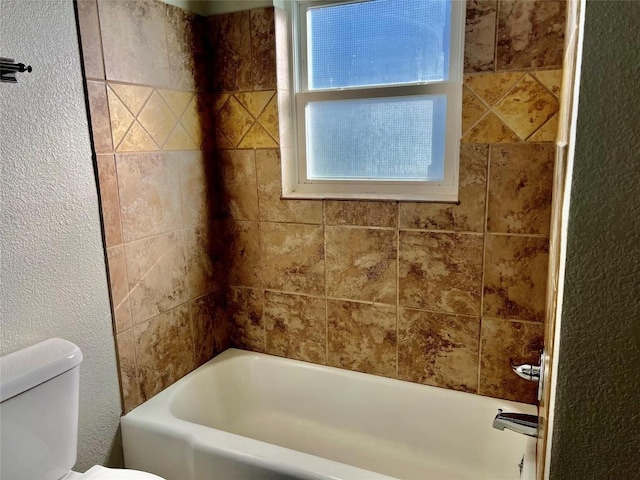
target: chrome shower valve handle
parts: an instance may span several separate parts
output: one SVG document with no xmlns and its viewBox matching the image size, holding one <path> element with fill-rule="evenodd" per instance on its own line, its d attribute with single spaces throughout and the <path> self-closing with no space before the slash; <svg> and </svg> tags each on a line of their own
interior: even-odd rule
<svg viewBox="0 0 640 480">
<path fill-rule="evenodd" d="M 541 370 L 541 366 L 534 365 L 528 364 L 524 364 L 518 365 L 514 364 L 513 359 L 511 359 L 511 367 L 514 372 L 520 377 L 526 380 L 536 382 L 540 382 Z"/>
</svg>

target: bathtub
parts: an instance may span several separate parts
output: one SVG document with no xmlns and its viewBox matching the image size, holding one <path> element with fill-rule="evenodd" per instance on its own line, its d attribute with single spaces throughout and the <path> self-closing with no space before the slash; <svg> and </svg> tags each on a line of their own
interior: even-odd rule
<svg viewBox="0 0 640 480">
<path fill-rule="evenodd" d="M 526 452 L 526 468 L 534 464 L 535 440 L 512 432 L 492 429 L 492 421 L 498 409 L 535 414 L 532 406 L 255 353 L 229 349 L 124 416 L 121 421 L 126 467 L 152 472 L 169 480 L 242 479 L 421 479 L 517 480 L 521 478 L 519 464 Z"/>
</svg>

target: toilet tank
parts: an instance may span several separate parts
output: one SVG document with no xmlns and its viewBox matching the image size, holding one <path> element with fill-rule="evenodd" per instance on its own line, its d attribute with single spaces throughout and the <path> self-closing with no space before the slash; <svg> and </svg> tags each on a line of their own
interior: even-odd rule
<svg viewBox="0 0 640 480">
<path fill-rule="evenodd" d="M 0 358 L 0 479 L 5 480 L 58 480 L 69 472 L 76 462 L 79 388 L 79 366 L 83 357 L 78 346 L 65 340 L 54 338 Z"/>
</svg>

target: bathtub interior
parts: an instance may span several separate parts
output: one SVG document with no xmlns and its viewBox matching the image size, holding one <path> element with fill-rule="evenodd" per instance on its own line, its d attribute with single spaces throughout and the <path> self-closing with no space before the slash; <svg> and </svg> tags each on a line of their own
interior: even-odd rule
<svg viewBox="0 0 640 480">
<path fill-rule="evenodd" d="M 471 479 L 518 479 L 518 465 L 527 447 L 527 438 L 511 432 L 501 432 L 491 428 L 491 422 L 498 408 L 512 411 L 535 412 L 531 406 L 326 367 L 234 350 L 229 350 L 200 369 L 199 374 L 186 377 L 168 403 L 171 414 L 181 420 L 398 478 Z"/>
</svg>

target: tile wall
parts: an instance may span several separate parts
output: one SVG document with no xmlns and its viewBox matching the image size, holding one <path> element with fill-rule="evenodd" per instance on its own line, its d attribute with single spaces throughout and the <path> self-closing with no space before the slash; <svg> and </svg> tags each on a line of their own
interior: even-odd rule
<svg viewBox="0 0 640 480">
<path fill-rule="evenodd" d="M 217 55 L 209 71 L 215 85 L 214 128 L 223 185 L 228 197 L 224 227 L 229 264 L 227 309 L 231 346 L 426 384 L 534 403 L 536 386 L 513 375 L 508 362 L 536 362 L 543 335 L 552 185 L 564 37 L 565 5 L 562 1 L 481 0 L 468 2 L 467 14 L 460 191 L 460 204 L 298 200 L 281 200 L 277 120 L 274 16 L 273 9 L 258 9 L 208 18 L 212 49 Z"/>
<path fill-rule="evenodd" d="M 502 398 L 534 402 L 536 387 L 512 374 L 508 361 L 535 361 L 542 342 L 552 181 L 564 31 L 564 2 L 545 0 L 483 0 L 467 2 L 460 204 L 298 200 L 281 200 L 276 68 L 273 9 L 256 9 L 202 19 L 156 1 L 77 0 L 98 171 L 125 411 L 155 394 L 229 345 L 327 365 Z"/>
<path fill-rule="evenodd" d="M 215 205 L 215 178 L 208 152 L 211 148 L 210 117 L 205 111 L 210 103 L 203 68 L 206 60 L 202 46 L 202 19 L 157 1 L 78 0 L 77 5 L 94 147 L 97 163 L 108 267 L 125 412 L 152 396 L 227 347 L 225 318 L 221 315 L 224 279 L 215 273 L 216 252 L 211 239 L 217 236 L 209 220 Z"/>
</svg>

